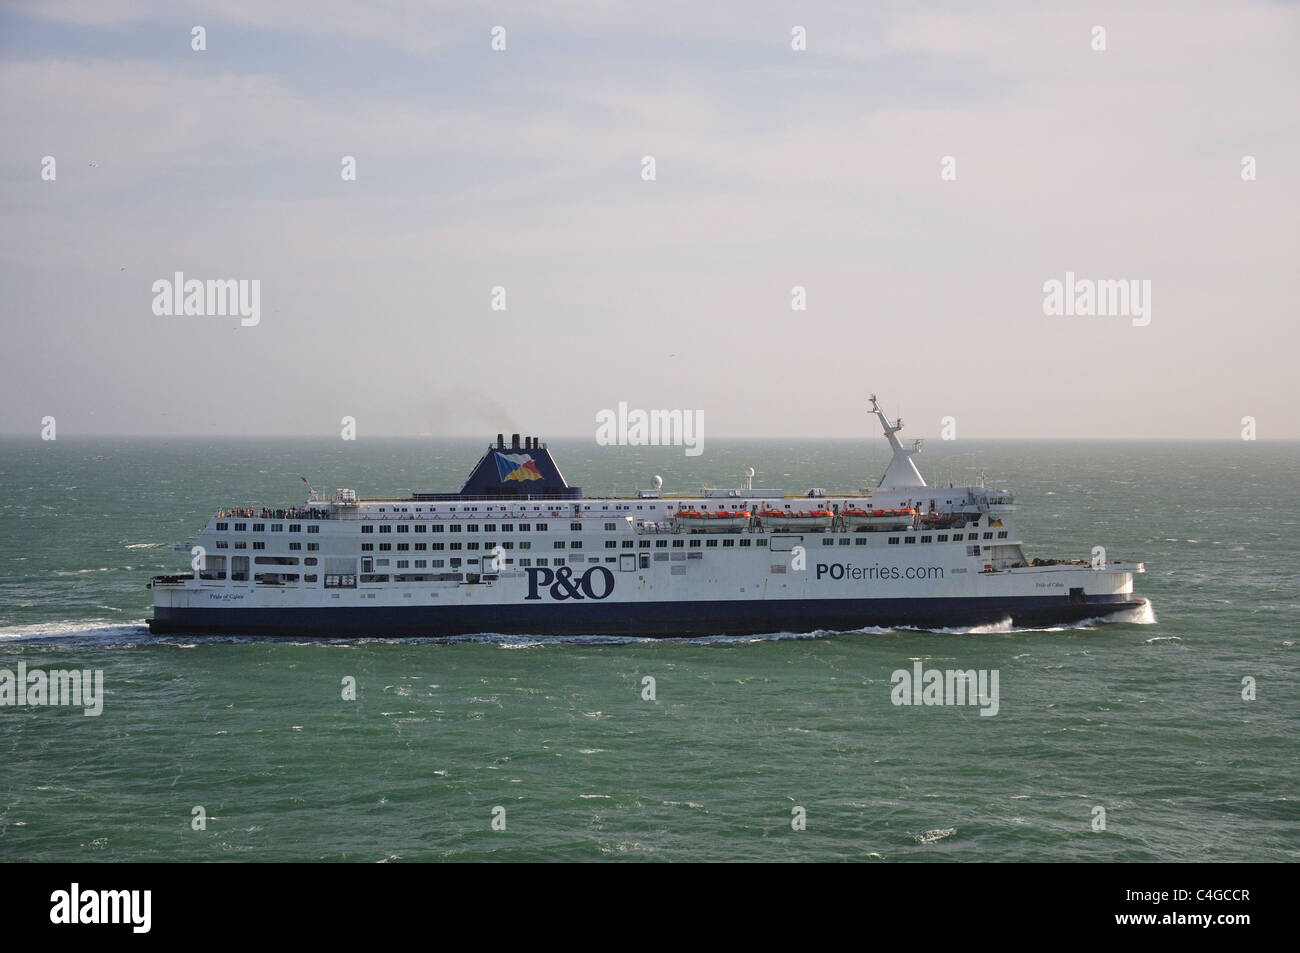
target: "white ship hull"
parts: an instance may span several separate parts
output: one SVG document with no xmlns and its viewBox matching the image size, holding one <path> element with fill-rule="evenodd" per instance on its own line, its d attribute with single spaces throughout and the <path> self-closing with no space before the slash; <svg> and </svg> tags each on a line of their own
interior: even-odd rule
<svg viewBox="0 0 1300 953">
<path fill-rule="evenodd" d="M 673 499 L 648 490 L 632 498 L 587 498 L 564 482 L 545 447 L 533 441 L 507 448 L 499 436 L 459 494 L 419 494 L 407 500 L 358 501 L 350 491 L 286 511 L 222 511 L 198 534 L 204 565 L 191 575 L 155 577 L 153 632 L 212 632 L 302 636 L 452 635 L 470 633 L 677 636 L 856 629 L 872 626 L 1046 625 L 1099 617 L 1143 604 L 1132 588 L 1141 563 L 1043 563 L 1025 558 L 1015 526 L 1011 496 L 977 487 L 929 488 L 915 471 L 886 421 L 886 434 L 895 446 L 894 485 L 859 494 L 786 497 L 778 491 L 706 491 L 703 496 Z M 842 512 L 913 509 L 924 516 L 900 530 L 858 525 Z M 813 496 L 816 509 L 833 513 L 802 532 L 787 531 Z M 678 511 L 723 513 L 718 519 L 677 518 Z M 767 518 L 732 518 L 737 511 L 768 512 Z M 940 519 L 951 526 L 927 528 L 923 519 Z M 789 520 L 771 517 L 772 510 L 790 511 Z"/>
</svg>

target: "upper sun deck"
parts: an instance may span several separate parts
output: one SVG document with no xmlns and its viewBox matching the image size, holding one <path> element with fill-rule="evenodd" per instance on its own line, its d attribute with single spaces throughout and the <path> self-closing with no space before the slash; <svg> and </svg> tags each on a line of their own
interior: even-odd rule
<svg viewBox="0 0 1300 953">
<path fill-rule="evenodd" d="M 707 488 L 698 493 L 663 493 L 661 479 L 655 476 L 653 489 L 637 490 L 634 496 L 584 498 L 582 488 L 568 485 L 545 444 L 535 437 L 513 434 L 508 447 L 501 433 L 480 459 L 458 493 L 415 492 L 408 498 L 358 498 L 352 490 L 340 489 L 328 500 L 314 491 L 303 505 L 277 508 L 250 506 L 220 509 L 216 519 L 313 521 L 352 520 L 469 519 L 489 514 L 518 518 L 580 518 L 617 512 L 654 514 L 666 517 L 683 508 L 700 511 L 754 508 L 796 509 L 795 500 L 806 501 L 806 507 L 853 507 L 856 501 L 871 500 L 881 506 L 915 508 L 934 513 L 965 512 L 1008 513 L 1016 509 L 1012 492 L 984 488 L 982 475 L 978 486 L 928 486 L 911 459 L 919 450 L 919 440 L 913 448 L 904 447 L 896 435 L 903 428 L 901 419 L 890 424 L 872 395 L 871 401 L 894 455 L 876 488 L 837 493 L 818 488 L 791 495 L 780 489 L 760 489 L 752 486 L 753 470 L 747 471 L 745 486 L 737 488 Z"/>
<path fill-rule="evenodd" d="M 930 514 L 1006 515 L 1016 507 L 1009 491 L 989 491 L 977 486 L 963 487 L 927 487 L 925 492 L 885 490 L 836 493 L 815 489 L 802 494 L 786 494 L 781 491 L 754 491 L 743 488 L 730 491 L 709 490 L 702 494 L 667 494 L 645 491 L 635 496 L 614 496 L 567 500 L 520 499 L 504 501 L 499 497 L 456 496 L 454 500 L 429 500 L 418 497 L 359 499 L 349 491 L 340 490 L 331 501 L 309 499 L 305 505 L 279 508 L 253 506 L 222 508 L 211 520 L 212 529 L 227 529 L 226 521 L 234 520 L 234 529 L 255 531 L 266 524 L 287 524 L 291 532 L 297 524 L 324 521 L 366 522 L 373 521 L 410 521 L 455 522 L 488 519 L 540 520 L 669 519 L 681 512 L 711 512 L 777 510 L 796 512 L 812 509 L 850 510 L 902 507 Z"/>
</svg>

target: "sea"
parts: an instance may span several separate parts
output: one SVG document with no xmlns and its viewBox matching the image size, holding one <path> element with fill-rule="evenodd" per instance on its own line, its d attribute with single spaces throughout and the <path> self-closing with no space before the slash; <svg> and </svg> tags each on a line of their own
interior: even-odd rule
<svg viewBox="0 0 1300 953">
<path fill-rule="evenodd" d="M 102 671 L 102 709 L 0 704 L 0 861 L 1092 861 L 1294 861 L 1300 858 L 1300 492 L 1300 442 L 933 441 L 916 460 L 930 482 L 1014 488 L 1028 557 L 1088 559 L 1094 546 L 1147 566 L 1135 583 L 1145 608 L 1064 627 L 774 632 L 752 637 L 637 639 L 481 635 L 443 640 L 149 636 L 150 576 L 188 571 L 189 557 L 171 546 L 190 539 L 219 506 L 301 504 L 307 487 L 351 487 L 364 496 L 457 489 L 487 447 L 482 439 L 0 438 L 0 669 Z M 737 485 L 751 465 L 759 487 L 853 489 L 873 486 L 888 461 L 884 440 L 711 440 L 700 457 L 676 447 L 597 447 L 589 438 L 549 441 L 564 476 L 590 495 L 633 493 L 661 474 L 667 493 Z M 901 705 L 894 686 L 916 666 L 998 674 L 997 714 L 975 705 Z"/>
</svg>

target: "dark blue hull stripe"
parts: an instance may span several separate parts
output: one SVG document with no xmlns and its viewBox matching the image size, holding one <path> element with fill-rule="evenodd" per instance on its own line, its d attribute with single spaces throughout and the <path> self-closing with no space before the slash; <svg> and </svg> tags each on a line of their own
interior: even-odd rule
<svg viewBox="0 0 1300 953">
<path fill-rule="evenodd" d="M 439 606 L 284 608 L 157 608 L 149 626 L 151 633 L 207 633 L 329 637 L 444 636 L 483 633 L 530 635 L 629 635 L 655 637 L 758 634 L 771 632 L 850 631 L 865 627 L 957 627 L 997 623 L 1009 617 L 1015 627 L 1035 627 L 1075 622 L 1141 606 L 1143 601 L 1131 595 L 1089 596 L 1085 602 L 1073 602 L 1062 596 L 986 598 L 831 600 L 758 600 L 746 601 L 550 604 L 471 606 Z"/>
</svg>

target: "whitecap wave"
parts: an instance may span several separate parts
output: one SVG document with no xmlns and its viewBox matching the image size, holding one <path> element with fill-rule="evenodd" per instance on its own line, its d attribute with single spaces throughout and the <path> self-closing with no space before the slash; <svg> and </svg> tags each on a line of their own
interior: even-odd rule
<svg viewBox="0 0 1300 953">
<path fill-rule="evenodd" d="M 929 830 L 914 836 L 914 839 L 921 844 L 929 844 L 953 836 L 956 832 L 955 828 Z"/>
<path fill-rule="evenodd" d="M 115 641 L 136 638 L 147 633 L 147 623 L 143 619 L 133 623 L 124 623 L 119 620 L 95 619 L 89 620 L 48 622 L 0 628 L 0 640 L 45 640 L 53 638 L 80 639 L 98 641 Z"/>
<path fill-rule="evenodd" d="M 915 631 L 942 634 L 1001 634 L 1028 630 L 1014 628 L 1011 617 L 1007 616 L 996 622 L 969 626 L 935 627 L 931 628 L 910 626 L 901 626 L 897 631 Z"/>
<path fill-rule="evenodd" d="M 1120 611 L 1108 617 L 1108 621 L 1145 625 L 1150 624 L 1157 624 L 1158 620 L 1150 600 L 1145 599 L 1140 607 Z"/>
</svg>

